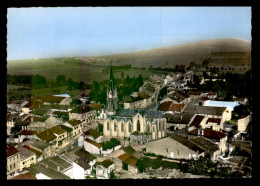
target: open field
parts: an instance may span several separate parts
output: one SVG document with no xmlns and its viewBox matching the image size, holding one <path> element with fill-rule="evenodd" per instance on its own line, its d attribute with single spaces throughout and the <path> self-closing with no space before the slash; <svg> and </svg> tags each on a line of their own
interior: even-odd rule
<svg viewBox="0 0 260 186">
<path fill-rule="evenodd" d="M 92 83 L 92 81 L 101 81 L 109 79 L 109 73 L 102 72 L 103 68 L 104 69 L 108 67 L 103 67 L 95 66 L 80 64 L 64 64 L 64 62 L 58 58 L 54 59 L 48 59 L 44 60 L 44 59 L 38 61 L 32 60 L 16 61 L 8 62 L 7 68 L 7 72 L 12 75 L 16 74 L 17 75 L 40 75 L 44 76 L 48 80 L 55 80 L 58 75 L 63 74 L 68 78 L 72 78 L 73 81 L 84 81 L 87 83 Z M 124 72 L 125 78 L 128 74 L 130 77 L 142 75 L 145 78 L 149 76 L 150 74 L 154 74 L 154 72 L 148 70 L 134 69 L 124 69 L 120 70 L 114 70 L 114 77 L 121 78 L 121 72 Z"/>
</svg>

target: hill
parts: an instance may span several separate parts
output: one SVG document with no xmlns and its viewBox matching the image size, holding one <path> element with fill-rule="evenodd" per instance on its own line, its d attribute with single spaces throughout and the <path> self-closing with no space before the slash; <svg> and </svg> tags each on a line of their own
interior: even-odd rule
<svg viewBox="0 0 260 186">
<path fill-rule="evenodd" d="M 205 59 L 209 58 L 211 59 L 210 63 L 218 64 L 235 65 L 250 65 L 251 42 L 247 42 L 242 40 L 229 38 L 225 39 L 218 39 L 208 40 L 173 46 L 153 49 L 145 50 L 130 53 L 107 55 L 90 58 L 86 57 L 80 58 L 91 63 L 91 61 L 96 61 L 95 65 L 96 64 L 103 65 L 107 65 L 109 59 L 113 59 L 113 65 L 121 65 L 130 64 L 134 67 L 150 67 L 148 66 L 167 68 L 175 67 L 176 64 L 189 65 L 190 62 L 194 62 L 197 64 L 201 64 Z"/>
</svg>

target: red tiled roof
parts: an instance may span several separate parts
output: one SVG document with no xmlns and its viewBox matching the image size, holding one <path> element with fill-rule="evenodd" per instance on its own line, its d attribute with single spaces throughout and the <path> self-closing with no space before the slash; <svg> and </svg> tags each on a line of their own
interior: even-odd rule
<svg viewBox="0 0 260 186">
<path fill-rule="evenodd" d="M 82 123 L 82 121 L 74 119 L 72 120 L 70 120 L 67 122 L 74 126 L 76 126 Z"/>
<path fill-rule="evenodd" d="M 164 111 L 168 111 L 170 107 L 173 102 L 171 101 L 166 101 L 162 103 L 158 106 L 157 110 Z"/>
<path fill-rule="evenodd" d="M 31 121 L 33 118 L 33 122 L 37 122 L 37 121 L 41 120 L 41 118 L 36 116 L 30 116 L 26 118 L 25 121 L 31 122 Z"/>
<path fill-rule="evenodd" d="M 208 95 L 216 95 L 218 93 L 214 92 L 209 92 Z"/>
<path fill-rule="evenodd" d="M 98 131 L 94 129 L 90 129 L 86 131 L 85 134 L 85 135 L 89 135 L 93 137 L 95 139 L 101 135 L 102 134 Z"/>
<path fill-rule="evenodd" d="M 169 111 L 177 111 L 181 112 L 185 106 L 185 104 L 180 104 L 172 103 L 169 109 Z"/>
<path fill-rule="evenodd" d="M 28 149 L 29 150 L 30 150 L 35 153 L 37 157 L 43 154 L 39 151 L 34 149 L 27 145 L 23 145 L 23 147 Z"/>
<path fill-rule="evenodd" d="M 33 135 L 37 133 L 34 131 L 27 130 L 23 130 L 18 134 L 21 135 Z"/>
<path fill-rule="evenodd" d="M 219 125 L 221 121 L 221 119 L 217 118 L 210 118 L 207 120 L 207 124 L 208 122 L 217 123 Z"/>
<path fill-rule="evenodd" d="M 10 179 L 13 180 L 36 180 L 37 179 L 35 175 L 32 173 L 30 172 L 26 172 L 28 173 L 18 175 Z"/>
<path fill-rule="evenodd" d="M 88 138 L 87 138 L 84 140 L 91 144 L 99 148 L 103 147 L 102 146 L 102 144 L 100 144 Z"/>
<path fill-rule="evenodd" d="M 7 145 L 7 157 L 14 155 L 14 154 L 19 153 L 18 149 L 10 145 Z"/>
<path fill-rule="evenodd" d="M 205 101 L 210 99 L 207 97 L 203 97 L 202 96 L 201 100 Z"/>
<path fill-rule="evenodd" d="M 223 138 L 227 136 L 226 134 L 218 131 L 216 131 L 209 129 L 204 129 L 204 135 L 202 136 L 215 139 L 219 139 L 218 140 Z M 194 130 L 188 132 L 188 134 L 193 135 L 198 135 L 198 129 L 194 129 Z"/>
<path fill-rule="evenodd" d="M 201 95 L 201 92 L 197 91 L 198 92 L 194 91 L 190 91 L 189 93 L 188 91 L 188 95 Z"/>
<path fill-rule="evenodd" d="M 204 116 L 196 115 L 192 122 L 191 122 L 190 126 L 193 126 L 198 127 L 203 119 L 204 119 Z"/>
</svg>

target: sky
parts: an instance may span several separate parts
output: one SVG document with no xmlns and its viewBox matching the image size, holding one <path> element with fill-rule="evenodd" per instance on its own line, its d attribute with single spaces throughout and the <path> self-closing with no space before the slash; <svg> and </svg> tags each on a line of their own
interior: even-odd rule
<svg viewBox="0 0 260 186">
<path fill-rule="evenodd" d="M 45 7 L 41 8 L 8 8 L 7 13 L 7 60 L 34 59 L 41 58 L 64 57 L 96 56 L 100 55 L 133 52 L 141 50 L 171 46 L 187 43 L 211 39 L 224 38 L 234 38 L 251 41 L 251 7 L 55 7 L 49 8 Z"/>
</svg>

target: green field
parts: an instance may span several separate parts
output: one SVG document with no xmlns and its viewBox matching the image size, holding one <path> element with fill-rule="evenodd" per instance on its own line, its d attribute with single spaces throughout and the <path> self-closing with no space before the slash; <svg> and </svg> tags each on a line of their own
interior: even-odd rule
<svg viewBox="0 0 260 186">
<path fill-rule="evenodd" d="M 65 75 L 68 80 L 70 78 L 74 81 L 79 82 L 83 81 L 87 84 L 92 84 L 93 81 L 103 81 L 109 79 L 109 67 L 96 66 L 88 65 L 83 61 L 72 58 L 54 58 L 50 59 L 29 60 L 9 61 L 7 64 L 7 73 L 13 75 L 41 75 L 45 77 L 47 81 L 55 81 L 57 76 L 63 74 Z M 67 91 L 65 86 L 50 88 L 31 89 L 27 87 L 15 85 L 7 85 L 7 98 L 14 97 L 25 97 L 38 95 L 61 94 L 65 93 L 69 94 L 73 97 L 77 97 L 81 94 L 79 90 Z M 142 75 L 144 79 L 145 78 L 149 77 L 150 74 L 154 74 L 156 72 L 152 71 L 139 69 L 124 69 L 122 70 L 114 70 L 113 74 L 115 78 L 121 78 L 121 73 L 124 72 L 124 76 L 125 78 L 128 74 L 130 77 Z"/>
<path fill-rule="evenodd" d="M 44 76 L 48 80 L 55 80 L 58 75 L 63 74 L 68 78 L 72 78 L 73 81 L 79 81 L 77 82 L 83 81 L 87 83 L 91 83 L 94 81 L 101 81 L 109 79 L 109 73 L 105 73 L 101 70 L 108 68 L 106 67 L 94 66 L 86 65 L 83 61 L 70 58 L 55 58 L 51 59 L 27 60 L 13 61 L 7 62 L 7 72 L 12 75 L 16 74 L 17 75 L 40 75 Z M 134 69 L 125 69 L 123 70 L 114 70 L 114 77 L 121 78 L 122 71 L 123 71 L 126 78 L 127 74 L 131 77 L 135 76 L 139 76 L 140 74 L 145 78 L 149 77 L 150 74 L 154 74 L 154 72 L 148 70 Z"/>
</svg>

